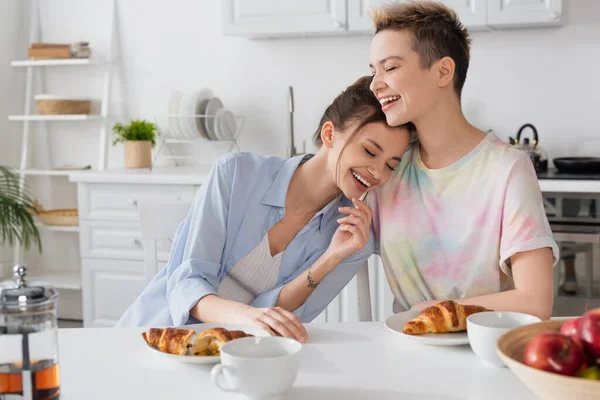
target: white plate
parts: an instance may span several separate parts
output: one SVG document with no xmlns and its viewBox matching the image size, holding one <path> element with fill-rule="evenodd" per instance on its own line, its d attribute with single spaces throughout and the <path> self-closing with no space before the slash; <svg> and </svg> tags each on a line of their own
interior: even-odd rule
<svg viewBox="0 0 600 400">
<path fill-rule="evenodd" d="M 197 334 L 203 331 L 217 327 L 221 327 L 230 330 L 241 330 L 247 333 L 256 336 L 263 336 L 265 337 L 270 336 L 268 332 L 256 326 L 245 325 L 225 324 L 208 323 L 206 324 L 201 324 L 187 325 L 179 328 L 194 330 Z M 186 355 L 184 356 L 171 354 L 159 351 L 158 349 L 146 343 L 147 348 L 157 356 L 166 360 L 170 359 L 176 361 L 189 364 L 214 364 L 220 362 L 220 356 L 200 356 Z"/>
<path fill-rule="evenodd" d="M 184 139 L 193 140 L 199 137 L 208 139 L 204 126 L 204 118 L 200 117 L 194 117 L 194 115 L 199 115 L 204 114 L 208 101 L 213 95 L 212 90 L 205 88 L 199 90 L 193 91 L 185 95 L 180 105 L 178 114 L 182 115 L 179 120 Z"/>
<path fill-rule="evenodd" d="M 225 141 L 229 141 L 234 140 L 237 128 L 235 117 L 231 111 L 230 111 L 223 108 L 218 110 L 215 118 L 215 132 L 217 136 L 218 140 Z"/>
<path fill-rule="evenodd" d="M 198 91 L 194 91 L 186 94 L 180 104 L 179 113 L 182 117 L 180 117 L 180 125 L 182 129 L 183 138 L 188 140 L 192 140 L 196 138 L 196 133 L 195 118 L 191 117 L 196 113 L 196 100 L 198 96 L 199 92 Z"/>
<path fill-rule="evenodd" d="M 202 115 L 206 114 L 207 107 L 210 99 L 214 96 L 213 92 L 209 88 L 204 88 L 199 91 L 196 100 L 195 115 Z M 206 118 L 198 117 L 193 120 L 196 128 L 196 137 L 199 136 L 205 139 L 210 139 L 205 127 L 205 122 Z"/>
<path fill-rule="evenodd" d="M 468 336 L 466 331 L 450 333 L 432 333 L 417 335 L 408 335 L 403 332 L 403 328 L 406 322 L 416 317 L 421 312 L 417 311 L 408 311 L 393 315 L 385 321 L 385 326 L 393 332 L 399 334 L 405 338 L 427 345 L 442 346 L 456 346 L 469 344 Z"/>
<path fill-rule="evenodd" d="M 206 108 L 205 113 L 207 117 L 204 121 L 205 126 L 208 136 L 212 140 L 219 140 L 216 131 L 216 126 L 217 120 L 216 115 L 219 110 L 223 109 L 223 105 L 221 101 L 218 97 L 212 97 L 208 102 Z"/>
<path fill-rule="evenodd" d="M 168 108 L 168 114 L 173 115 L 178 114 L 179 112 L 180 105 L 184 97 L 184 92 L 177 90 L 172 91 L 169 101 Z M 184 139 L 185 137 L 181 131 L 181 127 L 180 123 L 181 119 L 177 117 L 169 117 L 169 123 L 168 121 L 169 131 L 169 136 L 175 139 Z"/>
</svg>

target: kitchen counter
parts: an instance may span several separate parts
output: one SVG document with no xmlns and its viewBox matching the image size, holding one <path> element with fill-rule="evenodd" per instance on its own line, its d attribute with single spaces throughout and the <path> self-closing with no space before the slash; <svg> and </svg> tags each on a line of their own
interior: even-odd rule
<svg viewBox="0 0 600 400">
<path fill-rule="evenodd" d="M 541 191 L 545 193 L 600 193 L 600 175 L 589 174 L 591 175 L 568 174 L 562 173 L 554 169 L 549 169 L 549 171 L 537 174 Z"/>
<path fill-rule="evenodd" d="M 196 166 L 168 167 L 158 167 L 151 169 L 128 169 L 124 168 L 90 171 L 73 172 L 70 176 L 71 182 L 88 183 L 117 183 L 150 184 L 197 185 L 205 183 L 208 178 L 212 165 L 198 165 Z M 575 193 L 600 193 L 600 175 L 583 175 L 563 174 L 551 168 L 548 172 L 538 174 L 540 189 L 546 193 L 552 192 Z"/>
<path fill-rule="evenodd" d="M 124 168 L 86 171 L 74 172 L 69 175 L 71 181 L 79 183 L 121 183 L 144 184 L 160 184 L 183 185 L 200 185 L 205 183 L 209 176 L 212 165 L 197 165 L 195 166 L 169 167 L 156 167 L 152 169 L 128 169 Z"/>
</svg>

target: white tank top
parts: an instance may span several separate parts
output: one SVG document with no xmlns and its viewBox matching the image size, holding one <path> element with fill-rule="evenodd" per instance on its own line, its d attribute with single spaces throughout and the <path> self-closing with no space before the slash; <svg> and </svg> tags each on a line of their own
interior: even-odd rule
<svg viewBox="0 0 600 400">
<path fill-rule="evenodd" d="M 246 304 L 251 304 L 258 295 L 274 288 L 278 278 L 280 269 L 283 252 L 278 253 L 274 256 L 271 255 L 268 237 L 267 233 L 257 246 L 231 268 L 223 279 L 217 291 L 217 295 L 222 298 L 240 302 Z"/>
</svg>

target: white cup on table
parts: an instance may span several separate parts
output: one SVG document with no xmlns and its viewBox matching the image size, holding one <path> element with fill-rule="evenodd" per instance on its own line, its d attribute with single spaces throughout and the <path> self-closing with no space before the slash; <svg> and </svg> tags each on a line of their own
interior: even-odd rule
<svg viewBox="0 0 600 400">
<path fill-rule="evenodd" d="M 231 341 L 222 346 L 220 351 L 221 363 L 214 366 L 211 372 L 211 379 L 219 389 L 229 392 L 236 392 L 244 395 L 250 399 L 273 399 L 282 398 L 292 386 L 297 376 L 301 359 L 301 353 L 302 345 L 296 340 L 280 337 L 249 337 Z"/>
<path fill-rule="evenodd" d="M 471 347 L 475 354 L 485 363 L 492 366 L 500 367 L 504 367 L 505 365 L 498 355 L 496 350 L 498 338 L 509 331 L 520 326 L 541 322 L 540 318 L 527 314 L 515 312 L 500 312 L 488 311 L 473 314 L 467 317 L 467 333 Z"/>
</svg>

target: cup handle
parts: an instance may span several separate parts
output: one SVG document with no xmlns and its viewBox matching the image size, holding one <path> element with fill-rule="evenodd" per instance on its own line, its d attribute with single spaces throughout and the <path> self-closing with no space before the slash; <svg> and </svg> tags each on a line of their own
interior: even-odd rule
<svg viewBox="0 0 600 400">
<path fill-rule="evenodd" d="M 220 382 L 220 377 L 223 376 L 223 370 L 228 368 L 228 367 L 222 364 L 217 364 L 212 368 L 210 377 L 217 387 L 222 390 L 228 392 L 235 392 L 237 388 L 233 387 L 229 387 L 223 386 Z"/>
</svg>

